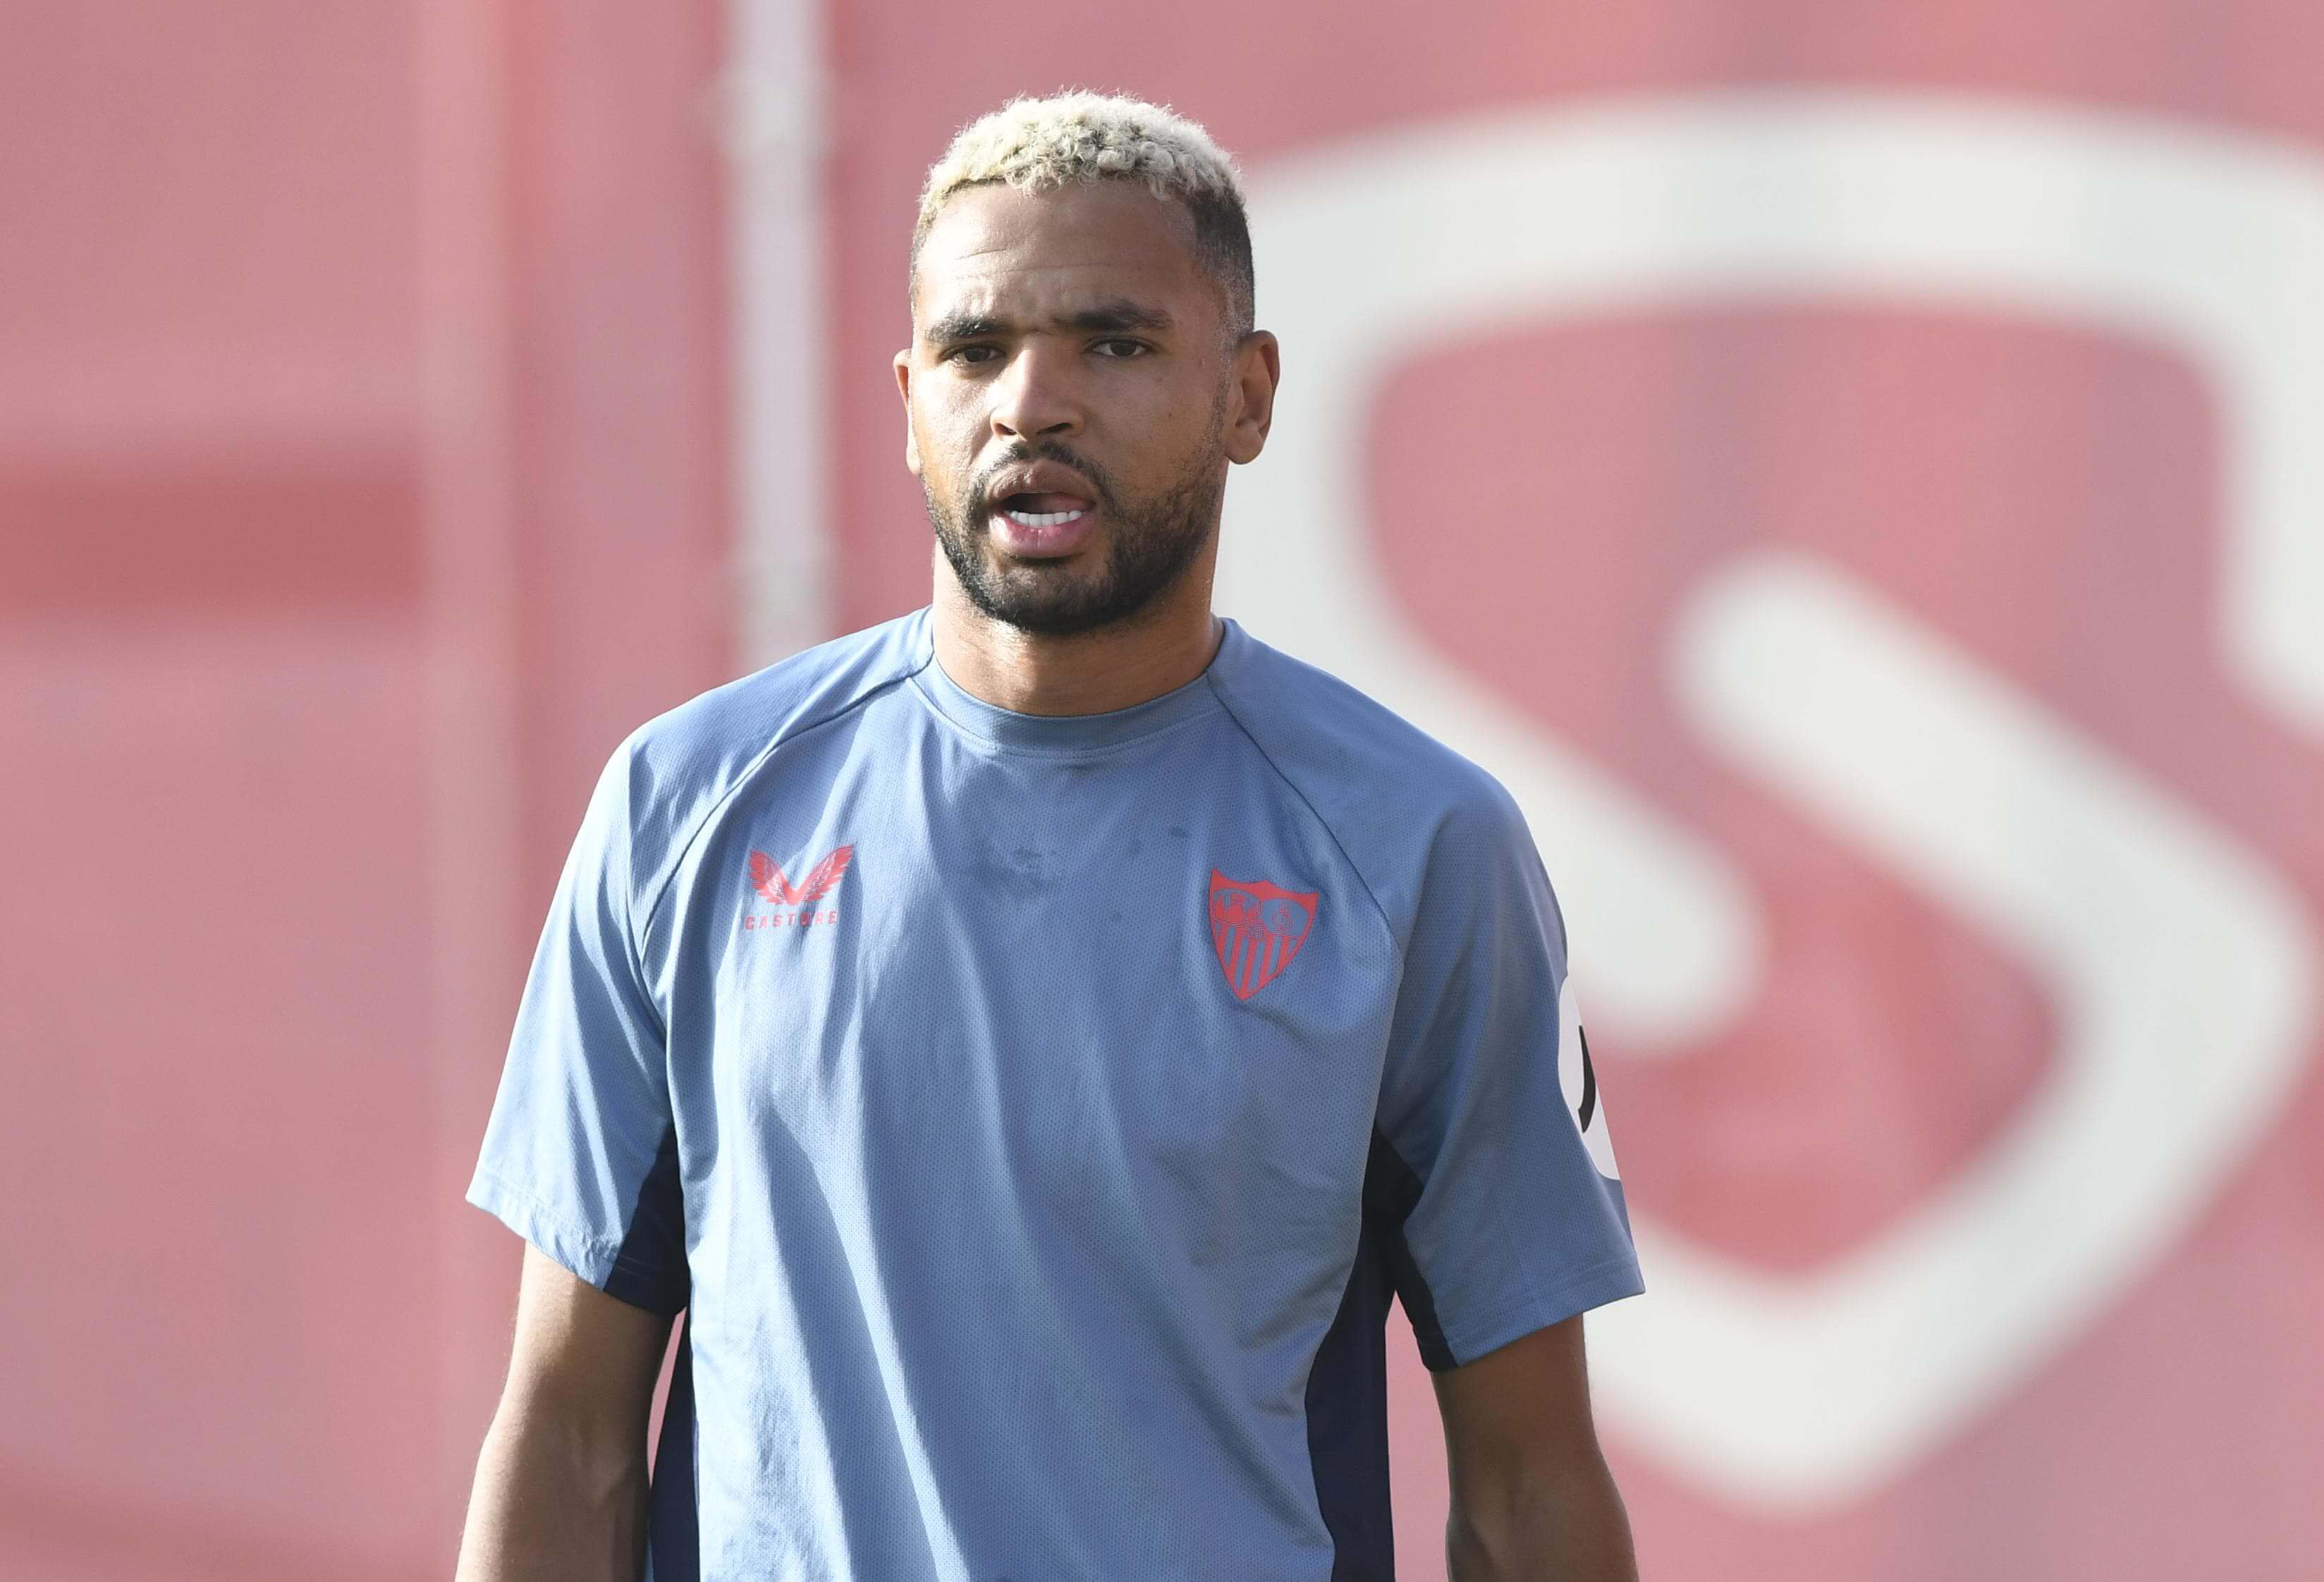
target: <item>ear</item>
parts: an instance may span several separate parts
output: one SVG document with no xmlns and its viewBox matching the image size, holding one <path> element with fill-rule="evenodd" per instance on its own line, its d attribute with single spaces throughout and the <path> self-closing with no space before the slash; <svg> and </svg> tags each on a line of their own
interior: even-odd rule
<svg viewBox="0 0 2324 1582">
<path fill-rule="evenodd" d="M 917 438 L 912 423 L 909 390 L 911 375 L 911 351 L 908 347 L 894 354 L 893 367 L 899 395 L 903 402 L 905 418 L 905 464 L 908 471 L 916 476 L 921 473 L 921 463 L 917 446 Z"/>
<path fill-rule="evenodd" d="M 1279 382 L 1279 346 L 1271 332 L 1255 331 L 1244 337 L 1236 351 L 1231 376 L 1233 382 L 1225 447 L 1231 462 L 1246 464 L 1259 455 L 1270 429 L 1275 394 Z"/>
</svg>

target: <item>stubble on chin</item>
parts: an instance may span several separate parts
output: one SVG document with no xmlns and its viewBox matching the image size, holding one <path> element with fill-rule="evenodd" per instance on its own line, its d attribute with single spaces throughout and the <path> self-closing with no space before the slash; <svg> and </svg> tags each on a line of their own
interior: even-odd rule
<svg viewBox="0 0 2324 1582">
<path fill-rule="evenodd" d="M 923 492 L 935 537 L 965 598 L 985 618 L 1035 636 L 1068 637 L 1133 622 L 1182 580 L 1216 525 L 1222 484 L 1197 474 L 1129 516 L 1109 501 L 1101 504 L 1107 515 L 1101 566 L 1084 569 L 1072 561 L 1010 563 L 994 550 L 986 517 L 972 503 L 954 511 L 941 504 L 924 477 Z"/>
</svg>

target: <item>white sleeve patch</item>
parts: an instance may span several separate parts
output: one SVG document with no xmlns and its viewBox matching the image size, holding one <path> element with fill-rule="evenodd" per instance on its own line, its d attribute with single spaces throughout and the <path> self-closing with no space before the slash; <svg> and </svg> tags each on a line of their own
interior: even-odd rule
<svg viewBox="0 0 2324 1582">
<path fill-rule="evenodd" d="M 1606 1179 L 1620 1179 L 1603 1103 L 1583 1031 L 1571 975 L 1561 986 L 1559 1007 L 1558 1060 L 1560 1082 L 1567 1110 L 1574 1120 L 1595 1167 Z"/>
</svg>

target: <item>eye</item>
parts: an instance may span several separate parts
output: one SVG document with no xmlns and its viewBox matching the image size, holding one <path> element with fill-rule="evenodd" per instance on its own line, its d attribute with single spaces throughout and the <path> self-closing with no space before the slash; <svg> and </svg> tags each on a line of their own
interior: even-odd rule
<svg viewBox="0 0 2324 1582">
<path fill-rule="evenodd" d="M 973 343 L 954 347 L 943 354 L 943 360 L 968 366 L 984 366 L 1000 358 L 1001 354 L 1000 348 L 990 344 Z"/>
<path fill-rule="evenodd" d="M 1119 337 L 1111 337 L 1095 343 L 1091 349 L 1109 360 L 1127 360 L 1145 354 L 1151 349 L 1144 343 L 1132 339 Z"/>
</svg>

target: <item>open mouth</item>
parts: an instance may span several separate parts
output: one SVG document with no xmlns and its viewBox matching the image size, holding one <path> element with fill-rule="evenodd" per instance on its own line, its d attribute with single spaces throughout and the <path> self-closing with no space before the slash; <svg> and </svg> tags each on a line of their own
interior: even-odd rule
<svg viewBox="0 0 2324 1582">
<path fill-rule="evenodd" d="M 995 548 L 1018 559 L 1056 560 L 1074 555 L 1095 528 L 1097 512 L 1093 500 L 1070 493 L 1020 492 L 1005 496 L 997 502 L 991 518 L 991 533 Z"/>
<path fill-rule="evenodd" d="M 1027 528 L 1046 529 L 1065 526 L 1088 514 L 1093 502 L 1071 494 L 1020 492 L 1008 496 L 999 503 L 999 510 L 1015 523 Z"/>
</svg>

